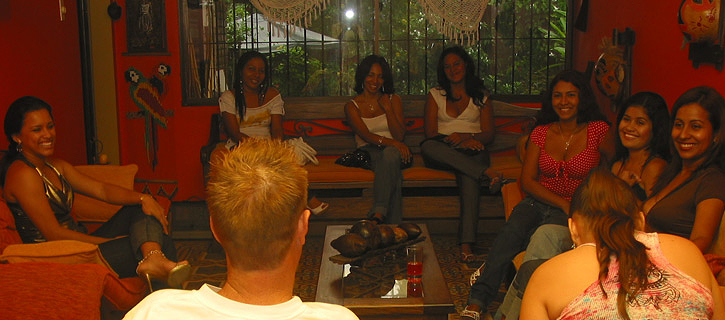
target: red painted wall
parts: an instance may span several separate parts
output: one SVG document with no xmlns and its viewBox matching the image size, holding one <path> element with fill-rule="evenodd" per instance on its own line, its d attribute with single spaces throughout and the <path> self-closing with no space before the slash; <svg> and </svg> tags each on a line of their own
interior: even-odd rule
<svg viewBox="0 0 725 320">
<path fill-rule="evenodd" d="M 609 0 L 607 1 L 590 1 L 588 32 L 575 31 L 574 61 L 575 69 L 582 71 L 586 69 L 587 62 L 596 60 L 601 53 L 598 47 L 603 37 L 611 38 L 613 29 L 623 31 L 627 26 L 636 32 L 636 40 L 633 50 L 632 93 L 643 91 L 653 91 L 662 95 L 671 106 L 680 95 L 692 87 L 703 85 L 711 86 L 725 95 L 725 74 L 717 70 L 710 64 L 702 64 L 696 70 L 688 58 L 688 48 L 682 48 L 683 37 L 678 25 L 678 12 L 681 1 L 649 1 Z M 600 102 L 609 105 L 603 97 Z"/>
<path fill-rule="evenodd" d="M 179 188 L 174 200 L 198 199 L 204 197 L 202 171 L 199 152 L 202 145 L 206 144 L 209 130 L 209 121 L 211 114 L 218 111 L 218 107 L 181 107 L 181 90 L 178 4 L 176 0 L 166 0 L 166 28 L 168 55 L 127 55 L 126 34 L 126 5 L 124 0 L 116 2 L 124 8 L 123 17 L 113 23 L 114 48 L 119 118 L 119 131 L 121 163 L 135 163 L 139 165 L 138 179 L 177 180 Z M 129 84 L 124 77 L 125 71 L 132 67 L 138 70 L 148 79 L 154 74 L 159 63 L 164 63 L 171 66 L 172 73 L 167 77 L 165 93 L 161 99 L 163 107 L 174 111 L 174 115 L 168 118 L 167 130 L 157 126 L 159 143 L 158 164 L 153 171 L 147 159 L 144 134 L 145 124 L 143 119 L 127 119 L 127 113 L 140 110 L 130 96 Z M 164 187 L 168 193 L 172 190 Z"/>
<path fill-rule="evenodd" d="M 166 0 L 167 46 L 171 55 L 165 56 L 133 56 L 123 55 L 126 50 L 126 35 L 125 15 L 114 23 L 114 38 L 121 147 L 121 163 L 139 163 L 139 178 L 174 180 L 178 181 L 179 190 L 174 200 L 200 199 L 204 197 L 199 149 L 206 141 L 209 129 L 209 117 L 218 110 L 216 106 L 200 107 L 181 107 L 181 91 L 178 15 L 178 3 L 174 0 Z M 633 50 L 633 92 L 648 90 L 660 93 L 671 105 L 679 95 L 689 88 L 700 85 L 711 85 L 725 94 L 725 77 L 711 65 L 701 65 L 699 69 L 693 68 L 686 49 L 681 49 L 682 35 L 677 24 L 677 12 L 680 1 L 647 1 L 611 0 L 609 1 L 590 1 L 588 32 L 575 31 L 574 56 L 575 69 L 584 71 L 588 61 L 594 61 L 600 54 L 598 47 L 603 37 L 610 37 L 614 28 L 622 30 L 628 26 L 636 32 L 636 43 Z M 169 64 L 173 70 L 168 80 L 167 93 L 162 100 L 165 109 L 174 109 L 175 115 L 169 119 L 168 129 L 159 129 L 160 150 L 158 167 L 152 171 L 146 159 L 143 134 L 144 124 L 142 119 L 126 119 L 126 112 L 139 110 L 129 96 L 129 87 L 122 75 L 130 67 L 134 67 L 149 77 L 160 62 Z M 605 108 L 610 105 L 601 94 L 600 101 Z M 119 4 L 125 9 L 125 0 L 120 0 Z"/>
<path fill-rule="evenodd" d="M 58 0 L 27 1 L 23 0 L 0 0 L 0 40 L 3 44 L 0 53 L 0 118 L 3 122 L 8 105 L 21 96 L 32 95 L 40 98 L 52 105 L 57 131 L 55 155 L 74 164 L 86 164 L 86 155 L 81 74 L 77 9 L 75 0 L 64 0 L 67 10 L 65 21 L 60 21 Z M 0 149 L 7 149 L 8 142 L 1 133 Z"/>
</svg>

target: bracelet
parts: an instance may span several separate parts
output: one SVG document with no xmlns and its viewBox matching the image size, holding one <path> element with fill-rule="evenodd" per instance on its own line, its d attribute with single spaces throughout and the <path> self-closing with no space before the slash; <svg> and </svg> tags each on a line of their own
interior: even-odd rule
<svg viewBox="0 0 725 320">
<path fill-rule="evenodd" d="M 378 141 L 378 146 L 382 146 L 383 141 L 383 137 L 381 136 L 379 136 Z"/>
</svg>

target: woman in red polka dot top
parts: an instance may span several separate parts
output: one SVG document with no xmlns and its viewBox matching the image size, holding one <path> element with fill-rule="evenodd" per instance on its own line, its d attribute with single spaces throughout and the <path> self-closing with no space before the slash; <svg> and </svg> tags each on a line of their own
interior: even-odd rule
<svg viewBox="0 0 725 320">
<path fill-rule="evenodd" d="M 609 131 L 610 127 L 596 102 L 593 92 L 587 80 L 581 73 L 574 71 L 561 71 L 551 82 L 537 119 L 537 125 L 531 133 L 524 160 L 521 181 L 523 189 L 527 195 L 513 210 L 508 220 L 495 240 L 489 253 L 486 263 L 476 272 L 480 275 L 473 284 L 466 309 L 462 314 L 463 319 L 476 319 L 494 298 L 508 270 L 511 259 L 526 248 L 532 233 L 542 224 L 554 224 L 566 227 L 570 201 L 575 189 L 582 183 L 592 169 L 596 167 L 603 161 L 611 159 L 614 152 L 613 137 Z"/>
</svg>

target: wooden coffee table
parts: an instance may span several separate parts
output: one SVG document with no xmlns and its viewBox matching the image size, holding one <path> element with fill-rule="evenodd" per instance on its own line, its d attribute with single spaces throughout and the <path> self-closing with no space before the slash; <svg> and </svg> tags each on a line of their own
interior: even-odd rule
<svg viewBox="0 0 725 320">
<path fill-rule="evenodd" d="M 381 291 L 372 290 L 362 297 L 349 293 L 355 289 L 360 289 L 356 285 L 374 277 L 370 278 L 363 276 L 354 277 L 356 272 L 346 274 L 345 269 L 350 270 L 349 264 L 344 266 L 330 261 L 330 257 L 339 253 L 330 246 L 330 242 L 346 232 L 350 225 L 337 225 L 327 226 L 315 301 L 342 305 L 350 309 L 362 319 L 447 319 L 448 314 L 456 312 L 446 283 L 440 268 L 426 225 L 420 224 L 422 231 L 421 237 L 426 239 L 416 245 L 423 247 L 424 260 L 423 275 L 423 297 L 382 298 L 379 292 L 387 292 L 387 286 Z M 393 262 L 377 261 L 379 270 L 381 264 L 398 278 L 404 278 L 404 261 L 394 260 Z M 366 266 L 359 269 L 351 268 L 366 276 L 368 270 L 376 268 Z M 375 279 L 366 281 L 386 282 L 392 285 L 393 281 L 392 277 L 387 280 Z M 349 275 L 344 279 L 343 274 Z"/>
</svg>

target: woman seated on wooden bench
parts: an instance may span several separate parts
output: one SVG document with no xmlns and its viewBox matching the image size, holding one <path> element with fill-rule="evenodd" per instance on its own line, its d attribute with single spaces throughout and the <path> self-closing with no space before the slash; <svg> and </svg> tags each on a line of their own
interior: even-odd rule
<svg viewBox="0 0 725 320">
<path fill-rule="evenodd" d="M 524 160 L 521 178 L 522 186 L 527 195 L 513 210 L 509 218 L 495 239 L 489 252 L 487 261 L 471 276 L 473 282 L 467 308 L 461 313 L 462 319 L 478 319 L 495 297 L 498 290 L 507 273 L 511 260 L 517 254 L 525 249 L 531 235 L 542 224 L 555 224 L 566 227 L 571 198 L 577 186 L 582 183 L 591 170 L 600 165 L 600 159 L 606 160 L 611 158 L 613 148 L 608 125 L 596 102 L 593 92 L 587 80 L 581 73 L 574 71 L 562 71 L 554 77 L 549 86 L 547 97 L 542 104 L 542 108 L 537 118 L 536 126 L 531 133 Z"/>
<path fill-rule="evenodd" d="M 355 85 L 354 89 L 358 94 L 345 105 L 346 118 L 354 133 L 358 148 L 367 152 L 370 156 L 372 170 L 374 171 L 373 198 L 373 205 L 368 214 L 368 219 L 378 223 L 398 224 L 402 219 L 402 183 L 401 162 L 406 165 L 412 161 L 412 155 L 408 147 L 402 142 L 406 131 L 403 116 L 401 98 L 395 94 L 392 72 L 388 63 L 382 56 L 370 55 L 363 59 L 358 66 L 355 75 Z"/>
<path fill-rule="evenodd" d="M 264 55 L 256 51 L 247 51 L 239 57 L 235 65 L 234 90 L 227 90 L 219 97 L 219 106 L 224 128 L 227 135 L 226 149 L 232 149 L 243 139 L 250 137 L 259 137 L 277 139 L 283 139 L 283 128 L 284 102 L 278 90 L 270 85 L 268 62 Z M 316 215 L 320 214 L 328 208 L 328 204 L 320 201 L 311 194 L 308 200 L 308 206 L 312 213 Z"/>
<path fill-rule="evenodd" d="M 490 168 L 490 157 L 485 145 L 493 141 L 495 132 L 492 106 L 489 93 L 482 80 L 476 76 L 473 60 L 462 47 L 454 46 L 443 50 L 439 59 L 437 69 L 437 77 L 439 86 L 431 89 L 425 105 L 424 124 L 426 140 L 421 143 L 421 152 L 425 161 L 425 165 L 436 169 L 449 170 L 455 172 L 461 200 L 460 209 L 461 221 L 459 225 L 459 240 L 461 244 L 461 261 L 466 262 L 474 261 L 472 246 L 476 241 L 479 212 L 479 201 L 481 185 L 486 185 L 493 189 L 500 189 L 501 174 Z"/>
<path fill-rule="evenodd" d="M 10 144 L 8 154 L 3 161 L 2 173 L 3 195 L 16 221 L 17 230 L 24 243 L 44 242 L 50 240 L 74 240 L 97 244 L 103 257 L 121 279 L 141 275 L 150 282 L 151 278 L 163 280 L 171 287 L 180 288 L 192 271 L 187 261 L 174 262 L 176 254 L 174 245 L 168 234 L 168 223 L 163 209 L 152 196 L 143 194 L 95 180 L 79 172 L 66 161 L 53 157 L 56 133 L 50 105 L 35 97 L 26 96 L 18 99 L 10 105 L 4 120 L 4 132 Z M 114 204 L 125 205 L 110 219 L 91 234 L 87 234 L 85 228 L 70 217 L 75 191 L 96 199 Z"/>
</svg>

